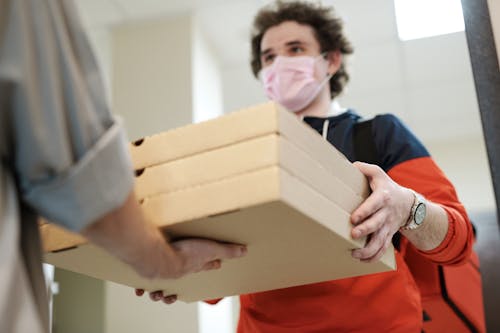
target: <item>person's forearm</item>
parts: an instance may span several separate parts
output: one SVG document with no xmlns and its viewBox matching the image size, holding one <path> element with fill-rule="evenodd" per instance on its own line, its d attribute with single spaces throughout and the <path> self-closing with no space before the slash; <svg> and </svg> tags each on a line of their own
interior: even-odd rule
<svg viewBox="0 0 500 333">
<path fill-rule="evenodd" d="M 181 265 L 179 259 L 174 252 L 158 229 L 151 223 L 145 220 L 139 205 L 132 191 L 122 206 L 109 213 L 83 230 L 82 234 L 92 242 L 102 247 L 125 262 L 130 265 L 142 275 L 148 277 L 154 277 L 157 273 L 155 270 L 160 268 L 158 264 L 152 266 L 151 262 L 158 263 L 169 262 L 173 278 Z M 156 258 L 159 256 L 166 256 L 166 258 Z"/>
<path fill-rule="evenodd" d="M 427 202 L 427 214 L 422 226 L 414 230 L 403 230 L 402 233 L 417 249 L 424 251 L 429 251 L 438 247 L 445 238 L 448 230 L 448 217 L 445 210 L 440 206 L 431 202 Z"/>
</svg>

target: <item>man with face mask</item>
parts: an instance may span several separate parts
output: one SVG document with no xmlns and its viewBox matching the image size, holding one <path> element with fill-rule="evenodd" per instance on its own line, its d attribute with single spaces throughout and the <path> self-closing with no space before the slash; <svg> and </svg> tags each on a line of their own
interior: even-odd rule
<svg viewBox="0 0 500 333">
<path fill-rule="evenodd" d="M 377 260 L 383 255 L 393 239 L 398 241 L 396 255 L 397 271 L 241 296 L 240 332 L 420 332 L 422 327 L 422 311 L 418 289 L 403 259 L 405 251 L 415 251 L 429 260 L 439 264 L 455 264 L 467 261 L 472 246 L 473 232 L 464 208 L 458 200 L 454 188 L 431 158 L 426 149 L 412 133 L 394 115 L 379 115 L 371 121 L 370 139 L 378 155 L 378 165 L 355 162 L 355 166 L 368 178 L 372 193 L 351 215 L 353 238 L 370 236 L 365 248 L 352 251 L 352 257 L 365 262 Z M 269 98 L 283 105 L 300 117 L 352 161 L 358 160 L 353 138 L 356 125 L 362 118 L 353 111 L 341 108 L 335 100 L 349 78 L 343 63 L 343 57 L 353 52 L 352 48 L 343 33 L 341 21 L 335 17 L 332 9 L 301 2 L 279 2 L 259 12 L 255 19 L 252 40 L 252 72 L 259 77 Z"/>
<path fill-rule="evenodd" d="M 355 162 L 354 164 L 368 179 L 373 193 L 351 214 L 353 239 L 369 235 L 369 240 L 364 248 L 351 251 L 353 257 L 365 262 L 379 260 L 393 240 L 398 240 L 396 255 L 397 271 L 244 295 L 240 296 L 241 305 L 238 333 L 270 332 L 274 333 L 311 332 L 385 332 L 416 333 L 422 330 L 422 310 L 419 291 L 403 257 L 406 251 L 414 251 L 435 263 L 449 265 L 465 262 L 469 257 L 473 240 L 473 232 L 463 205 L 459 202 L 453 186 L 434 162 L 425 148 L 413 134 L 394 115 L 379 115 L 372 120 L 370 138 L 379 156 L 377 165 Z M 251 64 L 254 75 L 260 79 L 268 97 L 286 107 L 314 129 L 352 161 L 358 160 L 353 142 L 354 127 L 362 118 L 353 111 L 341 108 L 335 100 L 349 79 L 342 58 L 354 51 L 343 33 L 341 21 L 334 16 L 333 9 L 305 2 L 277 2 L 260 10 L 254 21 Z"/>
</svg>

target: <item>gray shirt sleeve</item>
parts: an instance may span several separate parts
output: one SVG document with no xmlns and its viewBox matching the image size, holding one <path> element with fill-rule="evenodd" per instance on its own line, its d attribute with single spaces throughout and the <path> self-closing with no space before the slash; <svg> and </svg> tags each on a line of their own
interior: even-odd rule
<svg viewBox="0 0 500 333">
<path fill-rule="evenodd" d="M 133 175 L 124 132 L 118 120 L 111 114 L 106 102 L 102 83 L 97 65 L 71 0 L 11 0 L 0 51 L 0 79 L 3 87 L 8 86 L 8 108 L 0 112 L 7 112 L 0 118 L 7 123 L 0 139 L 8 142 L 7 157 L 14 171 L 22 198 L 41 215 L 76 232 L 123 203 L 133 186 Z"/>
</svg>

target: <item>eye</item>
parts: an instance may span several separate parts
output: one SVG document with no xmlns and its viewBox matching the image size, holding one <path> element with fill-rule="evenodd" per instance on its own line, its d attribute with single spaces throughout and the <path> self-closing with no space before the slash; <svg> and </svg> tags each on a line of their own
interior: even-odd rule
<svg viewBox="0 0 500 333">
<path fill-rule="evenodd" d="M 304 52 L 304 49 L 302 47 L 298 46 L 293 46 L 290 50 L 292 53 L 296 54 Z"/>
<path fill-rule="evenodd" d="M 264 65 L 268 65 L 272 63 L 274 61 L 275 55 L 273 54 L 268 54 L 263 57 L 263 63 Z"/>
</svg>

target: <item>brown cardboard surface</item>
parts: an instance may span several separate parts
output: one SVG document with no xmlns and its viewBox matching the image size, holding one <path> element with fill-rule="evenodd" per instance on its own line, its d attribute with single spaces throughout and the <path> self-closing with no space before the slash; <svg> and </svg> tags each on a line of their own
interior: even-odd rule
<svg viewBox="0 0 500 333">
<path fill-rule="evenodd" d="M 332 176 L 327 169 L 284 137 L 277 134 L 271 134 L 259 137 L 170 162 L 146 168 L 136 179 L 136 195 L 141 199 L 164 193 L 176 191 L 193 186 L 197 186 L 270 166 L 280 166 L 309 185 L 348 212 L 352 212 L 365 199 L 353 189 L 343 183 L 341 174 Z M 336 164 L 344 162 L 342 157 Z M 356 168 L 351 165 L 351 172 Z"/>
<path fill-rule="evenodd" d="M 330 173 L 337 176 L 347 185 L 361 196 L 366 197 L 370 192 L 364 176 L 358 170 L 354 169 L 351 164 L 340 152 L 335 149 L 316 132 L 294 115 L 277 104 L 270 102 L 264 104 L 234 112 L 215 119 L 196 124 L 192 124 L 141 139 L 130 145 L 130 150 L 135 170 L 139 170 L 172 161 L 263 136 L 271 134 L 277 134 L 283 137 L 317 161 Z"/>
<path fill-rule="evenodd" d="M 53 224 L 48 223 L 44 220 L 40 220 L 44 222 L 39 228 L 42 241 L 42 245 L 44 252 L 55 252 L 66 249 L 71 248 L 75 248 L 81 245 L 88 243 L 87 239 L 82 236 L 81 235 L 69 232 L 66 230 Z"/>
<path fill-rule="evenodd" d="M 193 301 L 286 287 L 390 270 L 395 268 L 393 249 L 389 249 L 381 261 L 369 264 L 361 263 L 350 256 L 350 249 L 362 246 L 363 241 L 353 241 L 350 237 L 349 213 L 282 168 L 271 166 L 209 183 L 151 197 L 144 200 L 143 207 L 150 219 L 167 230 L 173 237 L 196 236 L 247 244 L 249 249 L 247 257 L 225 262 L 220 270 L 193 274 L 177 280 L 152 281 L 140 278 L 128 267 L 93 245 L 87 244 L 65 251 L 46 254 L 46 262 L 77 272 L 147 290 L 163 290 L 168 294 L 177 294 L 182 301 Z"/>
</svg>

